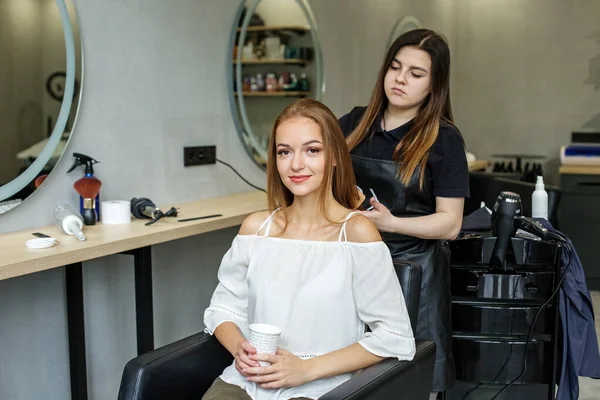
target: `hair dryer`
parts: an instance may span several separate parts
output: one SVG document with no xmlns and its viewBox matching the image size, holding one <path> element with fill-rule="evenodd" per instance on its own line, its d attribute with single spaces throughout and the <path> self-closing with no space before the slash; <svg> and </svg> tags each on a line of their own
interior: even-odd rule
<svg viewBox="0 0 600 400">
<path fill-rule="evenodd" d="M 492 234 L 496 239 L 489 263 L 491 265 L 505 269 L 506 257 L 511 239 L 516 231 L 515 224 L 515 217 L 521 216 L 522 208 L 521 200 L 519 194 L 513 192 L 503 191 L 497 198 L 493 209 L 491 218 L 492 230 Z"/>
</svg>

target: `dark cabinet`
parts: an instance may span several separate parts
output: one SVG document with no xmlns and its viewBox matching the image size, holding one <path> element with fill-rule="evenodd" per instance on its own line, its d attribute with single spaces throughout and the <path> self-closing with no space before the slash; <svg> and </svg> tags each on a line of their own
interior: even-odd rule
<svg viewBox="0 0 600 400">
<path fill-rule="evenodd" d="M 570 238 L 578 254 L 584 270 L 588 287 L 592 290 L 600 290 L 600 243 L 598 239 L 600 226 L 600 175 L 584 175 L 562 174 L 561 179 L 561 187 L 563 191 L 561 204 L 559 212 L 560 217 L 560 230 Z"/>
</svg>

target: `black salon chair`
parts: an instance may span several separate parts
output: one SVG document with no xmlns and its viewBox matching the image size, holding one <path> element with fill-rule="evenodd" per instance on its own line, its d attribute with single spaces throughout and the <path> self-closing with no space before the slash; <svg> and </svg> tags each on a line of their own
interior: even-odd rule
<svg viewBox="0 0 600 400">
<path fill-rule="evenodd" d="M 535 189 L 535 184 L 515 179 L 511 179 L 487 173 L 470 173 L 470 186 L 471 196 L 465 203 L 465 216 L 479 208 L 481 201 L 484 201 L 487 207 L 491 209 L 495 203 L 498 196 L 502 191 L 511 191 L 520 194 L 524 216 L 531 216 L 532 208 L 532 194 Z M 562 190 L 558 187 L 546 184 L 545 189 L 548 194 L 548 221 L 558 230 L 558 212 L 562 194 Z"/>
<path fill-rule="evenodd" d="M 118 400 L 199 400 L 214 381 L 233 360 L 231 354 L 212 336 L 205 333 L 199 333 L 142 355 L 130 360 L 125 367 L 118 396 Z M 387 359 L 366 369 L 320 398 L 322 400 L 356 400 L 360 399 L 387 400 L 391 399 L 422 400 L 429 399 L 435 358 L 435 343 L 418 339 L 416 355 L 412 361 L 399 361 L 395 359 Z M 412 326 L 416 327 L 420 296 L 420 289 L 422 272 L 419 265 L 406 262 L 396 262 L 395 266 L 407 305 Z"/>
</svg>

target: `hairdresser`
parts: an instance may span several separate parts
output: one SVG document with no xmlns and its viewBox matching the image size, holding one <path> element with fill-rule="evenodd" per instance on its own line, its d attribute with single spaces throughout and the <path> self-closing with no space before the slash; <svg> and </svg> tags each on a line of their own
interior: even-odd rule
<svg viewBox="0 0 600 400">
<path fill-rule="evenodd" d="M 456 237 L 460 230 L 463 212 L 464 198 L 469 196 L 469 177 L 463 138 L 453 122 L 449 91 L 450 57 L 448 45 L 440 35 L 426 28 L 408 32 L 397 38 L 389 49 L 382 65 L 368 106 L 355 108 L 339 120 L 350 150 L 358 187 L 365 196 L 362 213 L 375 223 L 395 259 L 412 261 L 421 265 L 423 271 L 418 322 L 415 331 L 415 338 L 435 340 L 437 350 L 432 391 L 438 392 L 438 398 L 443 398 L 443 392 L 454 384 L 455 377 L 454 362 L 451 351 L 452 332 L 450 322 L 451 297 L 450 292 L 449 259 L 445 241 Z"/>
</svg>

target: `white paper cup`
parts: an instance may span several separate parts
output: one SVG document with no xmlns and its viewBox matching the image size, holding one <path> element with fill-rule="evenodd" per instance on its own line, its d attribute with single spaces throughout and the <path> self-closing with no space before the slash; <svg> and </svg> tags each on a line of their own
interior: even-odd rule
<svg viewBox="0 0 600 400">
<path fill-rule="evenodd" d="M 276 354 L 281 333 L 281 329 L 272 325 L 256 323 L 258 324 L 249 324 L 249 335 L 250 333 L 249 343 L 257 350 L 257 354 Z M 258 361 L 261 366 L 270 366 L 269 362 Z"/>
</svg>

